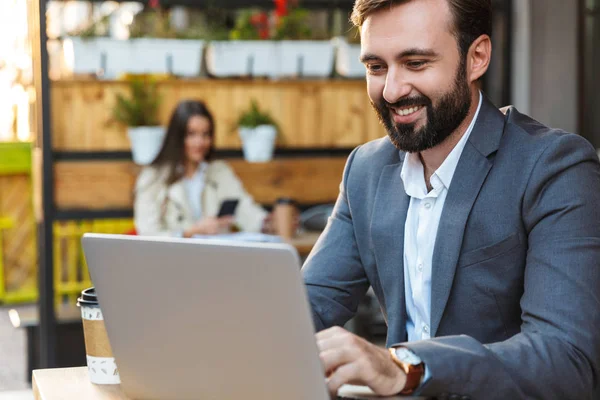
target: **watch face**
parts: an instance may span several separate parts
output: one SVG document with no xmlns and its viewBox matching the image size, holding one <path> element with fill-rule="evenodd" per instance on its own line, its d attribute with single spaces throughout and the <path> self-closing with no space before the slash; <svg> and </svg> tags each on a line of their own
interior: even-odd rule
<svg viewBox="0 0 600 400">
<path fill-rule="evenodd" d="M 401 361 L 411 365 L 417 365 L 422 363 L 422 360 L 415 354 L 410 350 L 407 348 L 403 347 L 399 347 L 395 349 L 395 351 L 396 357 Z"/>
</svg>

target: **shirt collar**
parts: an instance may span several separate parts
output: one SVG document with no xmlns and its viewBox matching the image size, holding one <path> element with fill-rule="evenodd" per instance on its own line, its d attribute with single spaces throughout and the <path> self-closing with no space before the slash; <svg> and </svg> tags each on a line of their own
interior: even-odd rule
<svg viewBox="0 0 600 400">
<path fill-rule="evenodd" d="M 203 177 L 205 173 L 208 166 L 208 162 L 201 162 L 198 166 L 193 176 L 185 179 L 189 181 L 197 179 L 203 179 Z"/>
<path fill-rule="evenodd" d="M 467 141 L 474 127 L 481 108 L 483 97 L 480 91 L 478 108 L 470 124 L 462 137 L 438 169 L 434 173 L 430 181 L 434 191 L 440 191 L 443 187 L 449 189 L 453 176 Z M 418 153 L 406 153 L 401 172 L 401 177 L 403 181 L 406 193 L 411 197 L 424 198 L 427 194 L 427 190 L 425 182 L 423 166 Z"/>
</svg>

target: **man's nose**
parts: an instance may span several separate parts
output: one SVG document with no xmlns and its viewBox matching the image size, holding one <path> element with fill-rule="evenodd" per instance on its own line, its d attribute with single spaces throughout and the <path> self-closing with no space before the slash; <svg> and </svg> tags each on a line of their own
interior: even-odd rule
<svg viewBox="0 0 600 400">
<path fill-rule="evenodd" d="M 412 89 L 412 85 L 406 80 L 404 75 L 397 69 L 390 69 L 387 75 L 383 93 L 383 97 L 388 103 L 392 104 L 405 97 L 409 95 Z"/>
</svg>

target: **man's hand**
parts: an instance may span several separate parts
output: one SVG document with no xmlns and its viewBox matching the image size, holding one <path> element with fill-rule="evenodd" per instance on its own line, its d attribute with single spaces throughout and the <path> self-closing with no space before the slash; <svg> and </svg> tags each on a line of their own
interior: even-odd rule
<svg viewBox="0 0 600 400">
<path fill-rule="evenodd" d="M 392 360 L 388 350 L 378 347 L 359 337 L 339 327 L 334 327 L 315 334 L 320 353 L 320 359 L 324 366 L 326 373 L 328 388 L 332 395 L 336 395 L 339 388 L 345 384 L 355 384 L 369 386 L 377 395 L 386 396 L 398 394 L 404 387 L 406 383 L 406 375 Z"/>
</svg>

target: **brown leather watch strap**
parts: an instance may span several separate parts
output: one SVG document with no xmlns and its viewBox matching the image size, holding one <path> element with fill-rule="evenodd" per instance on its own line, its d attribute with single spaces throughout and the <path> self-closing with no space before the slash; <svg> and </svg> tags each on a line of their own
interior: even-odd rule
<svg viewBox="0 0 600 400">
<path fill-rule="evenodd" d="M 400 393 L 402 395 L 408 395 L 413 393 L 415 389 L 419 386 L 423 378 L 424 374 L 424 364 L 422 363 L 415 365 L 406 363 L 402 361 L 397 357 L 395 348 L 389 348 L 389 352 L 394 363 L 404 371 L 406 375 L 406 382 L 404 388 Z"/>
</svg>

